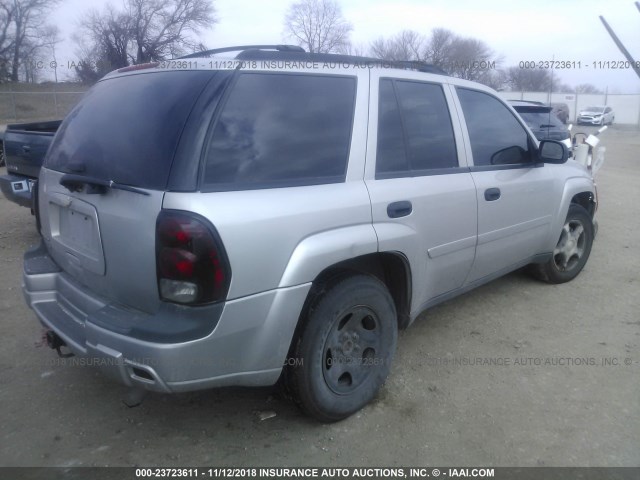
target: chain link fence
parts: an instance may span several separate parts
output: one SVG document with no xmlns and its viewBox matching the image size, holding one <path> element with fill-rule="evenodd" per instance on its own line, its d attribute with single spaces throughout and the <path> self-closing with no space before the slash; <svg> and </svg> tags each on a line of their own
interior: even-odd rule
<svg viewBox="0 0 640 480">
<path fill-rule="evenodd" d="M 61 119 L 69 113 L 74 106 L 78 103 L 89 87 L 80 84 L 76 84 L 43 86 L 39 85 L 6 84 L 0 86 L 0 124 L 16 123 L 33 121 Z"/>
</svg>

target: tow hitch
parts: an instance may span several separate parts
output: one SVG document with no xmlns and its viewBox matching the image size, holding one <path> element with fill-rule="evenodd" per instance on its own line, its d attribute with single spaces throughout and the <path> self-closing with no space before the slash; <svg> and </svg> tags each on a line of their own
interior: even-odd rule
<svg viewBox="0 0 640 480">
<path fill-rule="evenodd" d="M 67 346 L 63 339 L 58 336 L 55 332 L 51 330 L 47 330 L 45 334 L 46 342 L 49 348 L 56 350 L 60 358 L 68 358 L 74 356 L 74 354 L 70 352 L 71 353 L 61 353 L 61 347 Z"/>
</svg>

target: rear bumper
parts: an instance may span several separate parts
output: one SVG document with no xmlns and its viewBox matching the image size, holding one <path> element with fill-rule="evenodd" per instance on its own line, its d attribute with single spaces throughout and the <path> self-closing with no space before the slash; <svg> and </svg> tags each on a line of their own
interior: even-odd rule
<svg viewBox="0 0 640 480">
<path fill-rule="evenodd" d="M 85 289 L 57 267 L 41 246 L 25 255 L 23 290 L 27 304 L 33 309 L 43 326 L 59 335 L 75 355 L 85 358 L 83 364 L 96 366 L 106 374 L 124 385 L 162 392 L 181 392 L 220 386 L 264 386 L 274 384 L 279 377 L 286 358 L 299 315 L 311 284 L 273 290 L 226 302 L 219 321 L 212 332 L 199 339 L 173 343 L 157 343 L 122 334 L 104 327 L 103 316 L 117 317 L 118 325 L 139 319 L 141 315 L 152 315 L 107 303 L 92 292 Z M 186 321 L 178 316 L 175 322 Z"/>
<path fill-rule="evenodd" d="M 32 207 L 32 199 L 31 186 L 35 180 L 28 177 L 13 175 L 0 176 L 0 188 L 5 197 L 11 201 L 25 207 L 30 208 Z"/>
</svg>

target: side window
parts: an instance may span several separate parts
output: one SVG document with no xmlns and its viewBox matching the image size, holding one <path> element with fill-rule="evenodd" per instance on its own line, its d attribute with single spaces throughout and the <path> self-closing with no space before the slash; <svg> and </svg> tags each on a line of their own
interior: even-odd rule
<svg viewBox="0 0 640 480">
<path fill-rule="evenodd" d="M 409 169 L 408 159 L 406 154 L 404 137 L 400 112 L 392 81 L 388 79 L 382 79 L 380 83 L 378 118 L 377 152 L 376 159 L 376 173 L 396 173 L 407 172 Z"/>
<path fill-rule="evenodd" d="M 606 107 L 605 112 L 605 113 L 609 113 L 611 112 L 611 108 L 610 107 Z"/>
<path fill-rule="evenodd" d="M 469 133 L 474 164 L 478 166 L 515 164 L 528 163 L 532 161 L 532 153 L 530 149 L 528 136 L 526 131 L 507 107 L 494 97 L 483 92 L 461 88 L 457 88 L 457 90 Z"/>
<path fill-rule="evenodd" d="M 450 115 L 441 85 L 408 81 L 381 79 L 380 86 L 376 175 L 380 177 L 389 176 L 409 175 L 409 170 L 413 174 L 428 174 L 428 170 L 458 167 L 456 145 Z"/>
<path fill-rule="evenodd" d="M 211 140 L 205 153 L 206 159 L 204 179 L 205 187 L 220 189 L 258 188 L 343 182 L 346 174 L 355 101 L 356 78 L 295 74 L 267 74 L 243 73 L 237 80 L 217 120 Z"/>
</svg>

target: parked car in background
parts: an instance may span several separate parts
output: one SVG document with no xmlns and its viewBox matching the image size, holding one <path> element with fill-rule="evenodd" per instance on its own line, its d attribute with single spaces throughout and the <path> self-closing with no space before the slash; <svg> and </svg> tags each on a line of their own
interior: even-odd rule
<svg viewBox="0 0 640 480">
<path fill-rule="evenodd" d="M 551 106 L 544 105 L 537 102 L 521 101 L 517 101 L 511 100 L 510 103 L 528 125 L 538 140 L 564 140 L 571 137 L 569 131 L 562 121 L 555 115 Z"/>
<path fill-rule="evenodd" d="M 569 106 L 565 103 L 551 103 L 552 111 L 565 125 L 567 123 L 570 115 Z"/>
<path fill-rule="evenodd" d="M 582 124 L 601 125 L 609 125 L 613 124 L 615 117 L 614 112 L 611 107 L 605 106 L 589 106 L 579 111 L 577 118 L 578 125 Z"/>
</svg>

